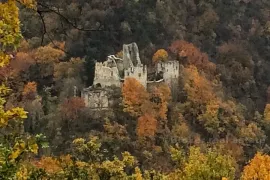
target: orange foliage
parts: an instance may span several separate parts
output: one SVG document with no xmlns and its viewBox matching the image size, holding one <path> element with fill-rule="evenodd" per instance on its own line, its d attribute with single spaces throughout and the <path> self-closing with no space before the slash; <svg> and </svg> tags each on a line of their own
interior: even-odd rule
<svg viewBox="0 0 270 180">
<path fill-rule="evenodd" d="M 136 128 L 137 135 L 142 137 L 143 136 L 147 136 L 151 137 L 154 136 L 157 129 L 157 121 L 152 115 L 148 114 L 145 114 L 138 119 L 137 130 Z"/>
<path fill-rule="evenodd" d="M 187 60 L 187 64 L 196 66 L 199 70 L 202 70 L 211 74 L 215 72 L 216 68 L 215 64 L 209 61 L 208 56 L 206 53 L 203 53 L 196 47 L 191 43 L 181 40 L 176 40 L 178 41 L 174 41 L 169 48 L 170 51 L 176 54 L 178 54 L 179 57 L 185 57 Z"/>
<path fill-rule="evenodd" d="M 78 97 L 71 97 L 73 98 L 66 99 L 64 102 L 61 106 L 61 110 L 62 114 L 65 118 L 74 120 L 75 119 L 78 117 L 78 114 L 81 109 L 85 107 L 85 104 L 83 99 Z"/>
<path fill-rule="evenodd" d="M 164 61 L 163 62 L 168 60 L 168 55 L 167 51 L 163 49 L 159 49 L 153 56 L 152 60 L 155 64 L 156 63 L 160 61 Z"/>
<path fill-rule="evenodd" d="M 194 66 L 189 66 L 191 67 L 185 68 L 184 74 L 186 83 L 185 81 L 185 84 L 184 89 L 185 89 L 188 95 L 188 99 L 196 103 L 200 103 L 201 104 L 209 102 L 217 98 L 216 97 L 213 87 L 213 84 L 207 79 L 204 76 L 200 75 L 196 67 Z"/>
<path fill-rule="evenodd" d="M 35 99 L 35 97 L 37 94 L 37 86 L 36 82 L 28 82 L 24 87 L 22 94 L 24 98 L 29 99 Z"/>
<path fill-rule="evenodd" d="M 160 118 L 164 120 L 168 119 L 167 118 L 167 114 L 166 114 L 168 110 L 168 103 L 171 99 L 171 93 L 169 87 L 165 84 L 163 83 L 154 88 L 151 95 L 151 99 L 159 99 L 160 102 L 155 102 L 155 100 L 152 104 L 154 110 L 156 110 L 156 114 L 155 116 L 156 118 Z"/>
<path fill-rule="evenodd" d="M 124 111 L 129 113 L 133 116 L 138 116 L 142 115 L 142 105 L 148 100 L 149 96 L 146 90 L 143 85 L 138 82 L 135 78 L 126 78 L 122 88 L 123 99 Z"/>
<path fill-rule="evenodd" d="M 270 156 L 261 154 L 262 153 L 257 153 L 253 159 L 252 159 L 248 165 L 244 167 L 244 170 L 241 177 L 241 180 L 252 180 L 256 179 L 261 180 L 269 180 L 270 178 L 270 165 L 269 167 L 270 161 Z"/>
<path fill-rule="evenodd" d="M 49 174 L 53 174 L 61 171 L 62 169 L 60 165 L 60 162 L 57 160 L 51 157 L 42 157 L 40 161 L 35 162 L 34 165 L 39 168 L 43 169 Z"/>
<path fill-rule="evenodd" d="M 160 84 L 152 89 L 150 95 L 144 88 L 136 79 L 132 78 L 127 78 L 124 83 L 122 90 L 123 96 L 124 111 L 128 112 L 132 116 L 138 117 L 137 132 L 137 136 L 153 136 L 157 130 L 158 120 L 167 120 L 168 102 L 171 99 L 169 87 L 165 84 Z M 162 124 L 162 121 L 158 122 Z"/>
</svg>

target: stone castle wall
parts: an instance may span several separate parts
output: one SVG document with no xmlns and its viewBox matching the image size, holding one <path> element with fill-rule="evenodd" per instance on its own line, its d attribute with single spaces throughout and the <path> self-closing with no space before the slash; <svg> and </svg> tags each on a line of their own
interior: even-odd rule
<svg viewBox="0 0 270 180">
<path fill-rule="evenodd" d="M 94 89 L 88 90 L 90 89 L 85 89 L 82 93 L 82 98 L 84 99 L 86 107 L 94 109 L 105 109 L 109 107 L 109 100 L 107 91 L 104 89 Z"/>
<path fill-rule="evenodd" d="M 121 81 L 129 77 L 135 78 L 137 80 L 146 88 L 157 83 L 164 82 L 170 87 L 172 94 L 173 99 L 176 99 L 178 90 L 179 70 L 180 66 L 178 61 L 174 61 L 162 62 L 158 63 L 156 67 L 156 77 L 158 76 L 162 77 L 160 79 L 152 81 L 147 81 L 148 77 L 147 70 L 147 66 L 140 63 L 139 51 L 136 43 L 130 43 L 132 44 L 123 45 L 123 59 L 115 57 L 114 55 L 108 56 L 108 60 L 103 63 L 96 62 L 95 67 L 95 75 L 93 85 L 92 87 L 84 89 L 81 96 L 85 99 L 86 106 L 94 109 L 103 108 L 108 108 L 110 103 L 108 95 L 108 88 L 114 86 L 121 87 Z"/>
<path fill-rule="evenodd" d="M 177 93 L 179 81 L 179 67 L 180 69 L 179 61 L 169 61 L 167 62 L 161 62 L 157 64 L 157 73 L 162 72 L 163 74 L 163 78 L 165 83 L 170 87 L 171 91 L 171 92 L 173 99 L 176 99 L 177 97 Z"/>
<path fill-rule="evenodd" d="M 131 67 L 126 70 L 125 71 L 125 75 L 124 73 L 125 78 L 130 77 L 134 78 L 138 81 L 146 88 L 147 86 L 147 66 L 143 65 L 139 65 L 141 66 Z"/>
<path fill-rule="evenodd" d="M 119 73 L 117 67 L 110 67 L 106 66 L 102 63 L 97 62 L 95 66 L 95 75 L 93 85 L 95 86 L 99 84 L 102 87 L 107 87 L 115 85 L 115 86 L 120 87 L 120 80 Z"/>
</svg>

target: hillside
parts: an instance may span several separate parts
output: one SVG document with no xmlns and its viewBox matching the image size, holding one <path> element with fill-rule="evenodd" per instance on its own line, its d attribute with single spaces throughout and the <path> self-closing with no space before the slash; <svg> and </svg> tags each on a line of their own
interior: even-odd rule
<svg viewBox="0 0 270 180">
<path fill-rule="evenodd" d="M 39 0 L 6 0 L 0 2 L 0 93 L 0 179 L 129 179 L 158 179 L 193 180 L 208 179 L 219 180 L 243 179 L 269 179 L 270 122 L 270 1 L 262 0 L 122 0 L 78 0 L 55 0 L 51 1 Z"/>
</svg>

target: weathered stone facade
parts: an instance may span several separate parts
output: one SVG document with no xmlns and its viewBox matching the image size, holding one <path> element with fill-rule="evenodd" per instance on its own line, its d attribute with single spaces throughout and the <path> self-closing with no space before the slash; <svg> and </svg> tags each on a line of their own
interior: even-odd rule
<svg viewBox="0 0 270 180">
<path fill-rule="evenodd" d="M 101 109 L 108 108 L 109 106 L 109 99 L 108 94 L 106 90 L 101 88 L 97 89 L 93 88 L 85 88 L 82 93 L 82 97 L 85 101 L 86 108 L 87 107 L 94 109 Z"/>
<path fill-rule="evenodd" d="M 147 85 L 147 66 L 141 64 L 140 66 L 131 67 L 125 70 L 125 78 L 130 77 L 134 78 L 140 82 L 146 89 Z"/>
<path fill-rule="evenodd" d="M 109 59 L 103 63 L 99 62 L 98 61 L 95 65 L 95 74 L 94 81 L 93 85 L 95 86 L 98 85 L 102 87 L 108 87 L 114 85 L 120 87 L 120 78 L 118 69 L 116 64 L 114 60 Z"/>
<path fill-rule="evenodd" d="M 115 57 L 114 55 L 108 56 L 107 60 L 103 63 L 97 62 L 95 65 L 95 75 L 94 79 L 93 86 L 83 90 L 82 95 L 85 101 L 86 106 L 90 108 L 96 109 L 103 108 L 109 108 L 110 106 L 107 88 L 112 86 L 117 87 L 121 87 L 122 82 L 128 77 L 132 77 L 137 79 L 146 89 L 149 83 L 153 83 L 166 82 L 171 89 L 173 97 L 174 96 L 178 86 L 179 72 L 179 61 L 171 61 L 158 63 L 156 67 L 156 76 L 162 76 L 158 80 L 152 81 L 148 81 L 147 66 L 142 64 L 139 55 L 139 50 L 136 43 L 132 43 L 123 45 L 123 59 Z"/>
<path fill-rule="evenodd" d="M 157 64 L 157 69 L 156 73 L 162 73 L 163 78 L 165 83 L 170 87 L 173 99 L 175 99 L 177 95 L 178 84 L 179 78 L 179 62 L 177 61 L 170 61 L 166 62 L 161 62 Z"/>
</svg>

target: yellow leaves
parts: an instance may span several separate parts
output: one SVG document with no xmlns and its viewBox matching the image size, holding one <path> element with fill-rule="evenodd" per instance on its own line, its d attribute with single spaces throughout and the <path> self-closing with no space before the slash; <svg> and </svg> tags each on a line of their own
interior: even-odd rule
<svg viewBox="0 0 270 180">
<path fill-rule="evenodd" d="M 1 109 L 1 105 L 0 107 L 0 127 L 4 127 L 8 125 L 9 120 L 13 120 L 12 119 L 16 120 L 23 119 L 27 118 L 27 112 L 22 109 L 24 108 L 21 108 L 17 107 L 12 109 L 5 112 L 2 110 Z"/>
<path fill-rule="evenodd" d="M 130 167 L 134 166 L 136 162 L 135 163 L 135 158 L 132 156 L 131 155 L 129 152 L 126 151 L 122 153 L 123 160 L 122 160 L 125 164 L 125 165 Z"/>
<path fill-rule="evenodd" d="M 26 145 L 24 141 L 19 141 L 17 142 L 16 142 L 13 148 L 13 150 L 10 156 L 8 157 L 12 160 L 18 159 L 17 158 L 25 149 Z"/>
<path fill-rule="evenodd" d="M 0 51 L 0 68 L 4 67 L 5 66 L 9 63 L 10 59 L 10 56 L 6 54 L 4 54 L 4 53 Z"/>
<path fill-rule="evenodd" d="M 32 9 L 36 9 L 37 2 L 35 1 L 37 0 L 18 0 L 19 2 L 27 7 Z"/>
<path fill-rule="evenodd" d="M 135 167 L 135 179 L 138 180 L 143 180 L 142 174 L 139 168 L 137 167 Z"/>
<path fill-rule="evenodd" d="M 241 180 L 251 180 L 255 179 L 264 180 L 269 180 L 270 178 L 270 165 L 269 167 L 270 161 L 270 156 L 262 154 L 263 153 L 257 153 L 254 158 L 250 161 L 248 165 L 245 166 L 241 177 Z"/>
<path fill-rule="evenodd" d="M 34 143 L 30 145 L 29 146 L 30 153 L 31 152 L 35 154 L 39 153 L 38 152 L 38 145 L 36 143 Z"/>
<path fill-rule="evenodd" d="M 264 119 L 266 122 L 270 122 L 270 104 L 266 104 L 266 106 L 264 112 Z"/>
<path fill-rule="evenodd" d="M 29 172 L 27 168 L 23 165 L 18 169 L 18 171 L 16 173 L 16 179 L 19 180 L 27 180 L 28 178 Z"/>
<path fill-rule="evenodd" d="M 12 150 L 11 154 L 9 156 L 10 160 L 13 161 L 17 159 L 23 152 L 31 152 L 35 154 L 39 153 L 38 152 L 38 146 L 33 139 L 29 138 L 31 139 L 22 140 L 18 140 L 13 147 Z"/>
<path fill-rule="evenodd" d="M 18 13 L 18 9 L 16 5 L 16 1 L 14 0 L 7 0 L 7 2 L 5 3 L 0 3 L 0 44 L 4 45 L 3 46 L 2 48 L 6 47 L 7 46 L 14 45 L 18 44 L 18 41 L 21 36 L 19 27 L 20 21 L 19 23 Z"/>
<path fill-rule="evenodd" d="M 0 97 L 3 96 L 7 95 L 11 90 L 8 88 L 3 84 L 1 84 L 0 87 Z"/>
<path fill-rule="evenodd" d="M 163 49 L 159 49 L 153 56 L 152 61 L 155 63 L 157 63 L 161 61 L 163 62 L 168 60 L 168 55 L 167 51 Z"/>
<path fill-rule="evenodd" d="M 85 139 L 81 138 L 76 138 L 78 139 L 73 140 L 73 144 L 80 145 L 84 144 L 85 143 Z"/>
<path fill-rule="evenodd" d="M 11 119 L 12 118 L 19 118 L 23 119 L 27 118 L 27 112 L 22 109 L 24 108 L 15 107 L 17 108 L 12 108 L 14 109 L 8 110 L 5 114 L 6 116 Z"/>
</svg>

